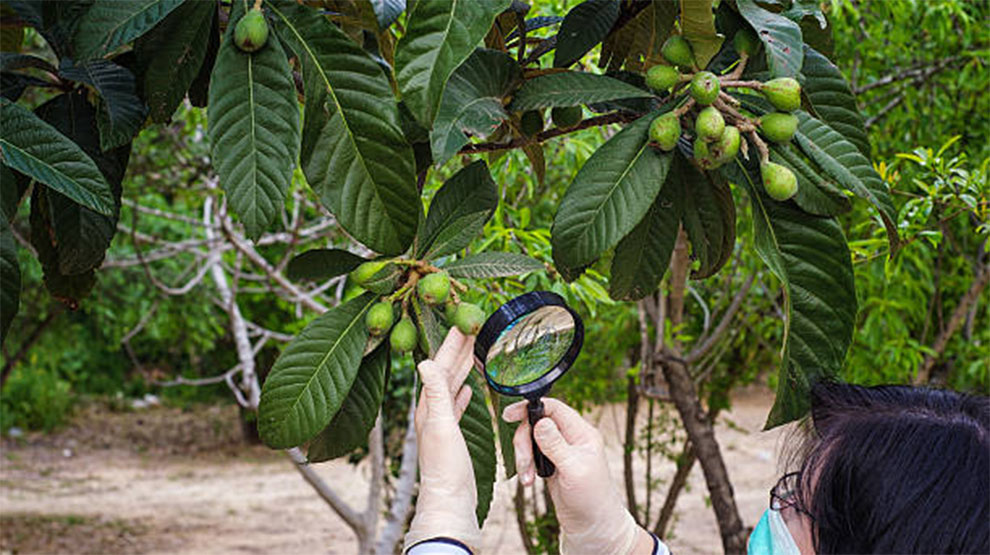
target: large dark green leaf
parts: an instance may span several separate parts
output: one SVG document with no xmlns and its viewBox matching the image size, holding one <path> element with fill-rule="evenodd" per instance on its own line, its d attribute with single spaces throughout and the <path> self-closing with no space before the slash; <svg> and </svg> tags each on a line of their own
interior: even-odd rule
<svg viewBox="0 0 990 555">
<path fill-rule="evenodd" d="M 588 0 L 572 8 L 564 18 L 557 36 L 557 44 L 553 63 L 554 67 L 567 67 L 577 61 L 607 36 L 619 15 L 619 2 L 615 0 Z"/>
<path fill-rule="evenodd" d="M 23 176 L 16 175 L 10 168 L 5 165 L 0 165 L 0 181 L 3 185 L 0 189 L 0 221 L 5 222 L 11 222 L 16 214 L 22 198 L 30 182 L 31 181 Z"/>
<path fill-rule="evenodd" d="M 381 407 L 389 363 L 389 347 L 383 343 L 361 361 L 356 377 L 339 410 L 328 425 L 312 440 L 307 451 L 307 459 L 312 463 L 330 460 L 347 454 L 359 447 L 367 445 L 369 435 Z"/>
<path fill-rule="evenodd" d="M 487 33 L 497 15 L 509 6 L 511 0 L 431 0 L 423 2 L 416 2 L 407 12 L 406 31 L 396 46 L 395 57 L 395 75 L 402 98 L 418 121 L 428 128 L 432 126 L 444 90 L 450 76 L 459 65 L 466 60 Z"/>
<path fill-rule="evenodd" d="M 285 348 L 273 366 L 263 386 L 258 417 L 258 431 L 265 444 L 273 448 L 288 448 L 300 445 L 309 440 L 327 425 L 340 408 L 356 377 L 368 335 L 364 320 L 365 311 L 378 299 L 376 295 L 367 293 L 317 317 Z"/>
<path fill-rule="evenodd" d="M 390 85 L 380 66 L 317 10 L 297 4 L 294 0 L 283 0 L 270 5 L 278 32 L 301 59 L 306 95 L 301 163 L 308 182 L 324 204 L 332 210 L 338 221 L 354 238 L 381 254 L 395 255 L 403 253 L 412 241 L 417 227 L 420 203 L 415 181 L 413 154 L 400 129 L 398 111 Z"/>
<path fill-rule="evenodd" d="M 551 74 L 528 80 L 515 95 L 510 108 L 519 111 L 531 110 L 551 107 L 572 106 L 630 98 L 648 98 L 652 96 L 649 92 L 628 83 L 602 75 L 576 71 Z"/>
<path fill-rule="evenodd" d="M 716 31 L 714 15 L 712 9 L 712 0 L 681 0 L 681 27 L 683 36 L 688 40 L 691 45 L 697 65 L 701 68 L 705 68 L 709 62 L 720 50 L 724 37 Z"/>
<path fill-rule="evenodd" d="M 482 230 L 486 221 L 490 218 L 498 203 L 498 193 L 487 166 L 484 161 L 478 160 L 460 170 L 453 176 L 438 190 L 431 203 L 424 227 L 418 238 L 417 256 L 427 259 L 437 258 L 454 253 L 466 247 Z"/>
<path fill-rule="evenodd" d="M 58 70 L 45 60 L 36 56 L 11 52 L 0 52 L 0 71 L 11 71 L 21 69 L 33 68 L 52 73 L 56 73 Z"/>
<path fill-rule="evenodd" d="M 157 123 L 164 123 L 168 121 L 186 94 L 204 61 L 217 8 L 214 2 L 193 0 L 185 2 L 147 33 L 135 41 L 134 49 L 139 66 L 143 68 L 143 85 L 144 95 L 149 107 L 151 119 Z"/>
<path fill-rule="evenodd" d="M 309 250 L 294 257 L 287 266 L 287 276 L 293 280 L 311 280 L 318 281 L 325 280 L 348 273 L 366 260 L 362 257 L 342 249 L 327 249 L 319 248 Z"/>
<path fill-rule="evenodd" d="M 3 155 L 3 163 L 65 195 L 75 202 L 104 215 L 114 214 L 115 204 L 112 189 L 93 161 L 80 147 L 29 111 L 4 99 L 0 99 L 0 149 Z"/>
<path fill-rule="evenodd" d="M 100 57 L 135 39 L 151 29 L 181 4 L 184 0 L 95 0 L 80 20 L 73 39 L 73 45 L 76 58 L 82 60 Z"/>
<path fill-rule="evenodd" d="M 656 113 L 643 117 L 627 126 L 596 151 L 579 171 L 562 199 L 553 223 L 551 240 L 555 263 L 568 268 L 579 268 L 595 260 L 605 251 L 614 246 L 638 224 L 651 206 L 665 179 L 670 165 L 671 154 L 656 152 L 648 143 L 648 128 Z"/>
<path fill-rule="evenodd" d="M 802 34 L 798 24 L 785 17 L 766 10 L 758 6 L 754 0 L 737 0 L 737 5 L 740 13 L 752 26 L 765 45 L 766 61 L 773 77 L 796 77 L 801 68 L 804 55 Z"/>
<path fill-rule="evenodd" d="M 508 116 L 503 106 L 503 100 L 516 86 L 520 78 L 519 66 L 514 59 L 501 51 L 478 48 L 452 75 L 444 91 L 431 135 L 432 151 L 435 163 L 440 166 L 444 163 L 469 141 L 468 136 L 484 137 L 490 135 Z"/>
<path fill-rule="evenodd" d="M 17 258 L 17 246 L 7 221 L 3 220 L 0 224 L 0 345 L 4 342 L 10 325 L 19 308 L 19 300 L 21 284 L 20 270 Z"/>
<path fill-rule="evenodd" d="M 857 306 L 851 258 L 842 230 L 832 218 L 808 218 L 806 214 L 789 203 L 773 202 L 758 187 L 758 169 L 750 167 L 748 173 L 743 169 L 741 160 L 724 167 L 729 178 L 747 188 L 752 202 L 756 248 L 759 255 L 784 285 L 785 301 L 785 325 L 783 355 L 776 399 L 766 424 L 770 428 L 801 418 L 808 411 L 811 385 L 818 380 L 835 377 L 841 368 L 853 334 Z"/>
<path fill-rule="evenodd" d="M 888 188 L 873 168 L 868 158 L 861 153 L 855 145 L 827 124 L 810 116 L 806 112 L 798 111 L 799 127 L 794 139 L 804 153 L 818 164 L 823 172 L 835 180 L 842 186 L 857 195 L 868 200 L 877 209 L 886 228 L 888 237 L 892 250 L 896 250 L 899 243 L 896 221 L 896 210 L 890 198 Z"/>
<path fill-rule="evenodd" d="M 43 269 L 45 285 L 53 297 L 64 303 L 72 309 L 78 308 L 80 300 L 88 294 L 96 283 L 95 268 L 74 274 L 64 274 L 59 269 L 59 246 L 52 220 L 52 210 L 49 199 L 55 193 L 50 188 L 35 186 L 32 190 L 30 220 L 31 233 L 30 237 L 31 243 L 37 253 L 37 258 Z"/>
<path fill-rule="evenodd" d="M 602 49 L 598 67 L 606 67 L 610 71 L 619 71 L 624 65 L 628 69 L 641 72 L 648 61 L 656 60 L 659 55 L 662 44 L 672 31 L 679 12 L 679 2 L 675 0 L 654 0 L 617 31 L 610 34 L 602 43 Z M 635 4 L 626 4 L 631 8 Z"/>
<path fill-rule="evenodd" d="M 105 150 L 114 148 L 130 143 L 133 138 L 143 125 L 147 108 L 137 94 L 134 74 L 126 68 L 107 60 L 92 60 L 73 65 L 64 65 L 59 72 L 60 76 L 66 79 L 83 83 L 92 86 L 102 99 L 100 114 L 102 118 L 97 118 L 100 134 L 100 145 Z"/>
<path fill-rule="evenodd" d="M 609 295 L 617 300 L 638 300 L 654 292 L 657 288 L 668 266 L 683 215 L 685 194 L 682 179 L 669 173 L 668 178 L 649 210 L 637 226 L 618 243 L 612 262 L 609 283 Z"/>
<path fill-rule="evenodd" d="M 545 269 L 542 263 L 528 256 L 516 253 L 504 252 L 483 252 L 483 253 L 471 255 L 448 264 L 444 266 L 444 270 L 453 277 L 486 279 L 491 278 L 512 276 Z"/>
<path fill-rule="evenodd" d="M 790 168 L 795 174 L 798 180 L 798 190 L 792 200 L 803 210 L 811 214 L 822 216 L 835 216 L 846 212 L 851 209 L 851 203 L 848 197 L 815 169 L 790 145 L 771 145 L 770 150 L 770 157 L 772 161 Z"/>
<path fill-rule="evenodd" d="M 856 101 L 847 82 L 837 67 L 824 56 L 807 45 L 804 50 L 804 58 L 801 72 L 805 77 L 803 89 L 818 116 L 855 145 L 863 156 L 870 157 L 870 146 L 864 124 L 864 118 L 857 108 Z"/>
<path fill-rule="evenodd" d="M 277 36 L 273 33 L 264 47 L 250 54 L 242 52 L 233 42 L 232 25 L 223 40 L 210 82 L 208 113 L 209 134 L 212 145 L 213 165 L 228 198 L 229 205 L 240 218 L 249 237 L 257 238 L 269 227 L 283 207 L 285 195 L 291 181 L 299 144 L 299 114 L 291 71 Z M 246 0 L 235 0 L 230 21 L 237 21 L 245 11 Z"/>
<path fill-rule="evenodd" d="M 497 462 L 492 418 L 485 400 L 485 385 L 473 372 L 467 376 L 466 382 L 473 390 L 472 398 L 460 422 L 460 428 L 468 448 L 475 477 L 478 502 L 476 512 L 479 526 L 483 524 L 488 514 L 493 496 Z"/>
<path fill-rule="evenodd" d="M 691 245 L 691 255 L 700 265 L 690 273 L 693 279 L 702 279 L 716 274 L 730 258 L 735 244 L 735 208 L 731 192 L 727 184 L 720 180 L 713 180 L 709 174 L 698 170 L 691 164 L 678 156 L 677 174 L 683 179 L 684 195 L 683 223 Z"/>
</svg>

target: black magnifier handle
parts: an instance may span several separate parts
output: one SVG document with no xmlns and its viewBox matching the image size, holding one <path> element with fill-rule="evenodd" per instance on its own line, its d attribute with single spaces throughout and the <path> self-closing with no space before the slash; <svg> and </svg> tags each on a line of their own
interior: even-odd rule
<svg viewBox="0 0 990 555">
<path fill-rule="evenodd" d="M 551 460 L 544 455 L 535 441 L 534 432 L 536 422 L 544 417 L 544 406 L 540 398 L 530 399 L 527 405 L 528 420 L 531 428 L 531 443 L 536 471 L 538 476 L 545 478 L 552 476 L 555 471 L 555 467 Z"/>
</svg>

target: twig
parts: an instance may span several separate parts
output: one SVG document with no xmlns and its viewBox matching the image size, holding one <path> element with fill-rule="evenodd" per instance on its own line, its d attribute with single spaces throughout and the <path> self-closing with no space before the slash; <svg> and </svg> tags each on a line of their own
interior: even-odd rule
<svg viewBox="0 0 990 555">
<path fill-rule="evenodd" d="M 469 154 L 510 149 L 516 148 L 534 142 L 542 142 L 560 136 L 592 127 L 606 125 L 614 123 L 626 123 L 637 119 L 640 115 L 621 112 L 616 112 L 586 119 L 574 127 L 565 129 L 557 127 L 544 131 L 530 138 L 518 138 L 505 143 L 487 142 L 467 145 L 460 150 L 458 154 Z"/>
<path fill-rule="evenodd" d="M 706 338 L 702 343 L 694 348 L 685 358 L 688 364 L 692 364 L 709 351 L 721 338 L 726 331 L 739 308 L 754 282 L 755 274 L 751 274 L 734 296 L 732 301 L 711 335 Z"/>
<path fill-rule="evenodd" d="M 291 459 L 295 467 L 303 477 L 313 488 L 317 493 L 347 524 L 351 528 L 360 535 L 364 533 L 364 522 L 360 515 L 343 500 L 336 492 L 331 489 L 311 467 L 306 458 L 298 447 L 286 450 L 287 456 Z"/>
</svg>

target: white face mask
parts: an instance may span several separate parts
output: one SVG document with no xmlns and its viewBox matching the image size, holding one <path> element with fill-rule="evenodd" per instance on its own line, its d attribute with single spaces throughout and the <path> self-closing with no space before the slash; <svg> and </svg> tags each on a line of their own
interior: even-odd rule
<svg viewBox="0 0 990 555">
<path fill-rule="evenodd" d="M 779 511 L 774 509 L 767 509 L 749 537 L 747 551 L 749 555 L 800 555 L 800 551 Z"/>
</svg>

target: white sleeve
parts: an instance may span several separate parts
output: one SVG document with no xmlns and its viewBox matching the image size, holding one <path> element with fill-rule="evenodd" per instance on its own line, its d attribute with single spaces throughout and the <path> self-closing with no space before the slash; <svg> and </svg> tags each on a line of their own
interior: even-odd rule
<svg viewBox="0 0 990 555">
<path fill-rule="evenodd" d="M 416 543 L 405 551 L 405 555 L 472 555 L 471 552 L 465 545 L 458 541 L 445 538 L 436 538 Z"/>
</svg>

